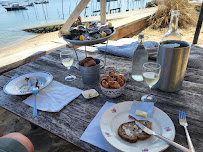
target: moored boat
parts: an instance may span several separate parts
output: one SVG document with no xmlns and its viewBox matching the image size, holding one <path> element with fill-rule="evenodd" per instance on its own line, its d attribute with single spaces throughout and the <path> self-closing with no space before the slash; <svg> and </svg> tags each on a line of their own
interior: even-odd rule
<svg viewBox="0 0 203 152">
<path fill-rule="evenodd" d="M 18 4 L 20 3 L 15 2 L 14 4 L 13 2 L 11 6 L 5 6 L 4 8 L 8 11 L 22 10 L 26 10 L 27 9 L 26 6 L 22 6 Z"/>
<path fill-rule="evenodd" d="M 45 4 L 50 2 L 47 0 L 42 0 L 39 2 L 33 2 L 36 4 Z"/>
</svg>

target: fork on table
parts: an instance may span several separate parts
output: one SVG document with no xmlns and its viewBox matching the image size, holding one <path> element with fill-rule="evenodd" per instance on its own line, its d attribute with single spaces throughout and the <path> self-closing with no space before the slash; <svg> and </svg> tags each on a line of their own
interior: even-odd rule
<svg viewBox="0 0 203 152">
<path fill-rule="evenodd" d="M 38 81 L 37 77 L 32 77 L 28 78 L 25 79 L 28 79 L 27 82 L 28 80 L 29 92 L 30 90 L 35 97 L 34 104 L 33 114 L 33 117 L 36 117 L 37 115 L 36 100 L 36 96 L 38 92 L 38 86 L 37 88 Z"/>
<path fill-rule="evenodd" d="M 195 150 L 192 143 L 189 133 L 187 129 L 188 124 L 186 119 L 186 115 L 185 112 L 181 111 L 179 111 L 179 121 L 180 125 L 184 127 L 185 129 L 187 140 L 189 147 L 189 149 L 193 152 L 195 152 Z"/>
<path fill-rule="evenodd" d="M 36 117 L 37 115 L 36 101 L 36 96 L 38 92 L 38 87 L 36 87 L 32 89 L 32 92 L 35 97 L 34 104 L 33 117 Z"/>
</svg>

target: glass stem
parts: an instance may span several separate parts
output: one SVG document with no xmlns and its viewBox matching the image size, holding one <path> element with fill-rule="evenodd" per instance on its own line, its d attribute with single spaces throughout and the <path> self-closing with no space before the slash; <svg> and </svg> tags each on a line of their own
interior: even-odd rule
<svg viewBox="0 0 203 152">
<path fill-rule="evenodd" d="M 67 70 L 68 76 L 72 76 L 69 74 L 70 67 L 67 67 Z"/>
<path fill-rule="evenodd" d="M 151 88 L 153 87 L 149 86 L 148 93 L 147 97 L 151 96 Z"/>
</svg>

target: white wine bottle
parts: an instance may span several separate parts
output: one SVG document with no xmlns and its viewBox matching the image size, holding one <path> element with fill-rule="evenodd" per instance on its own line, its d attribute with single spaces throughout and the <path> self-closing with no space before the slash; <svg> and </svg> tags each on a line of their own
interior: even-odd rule
<svg viewBox="0 0 203 152">
<path fill-rule="evenodd" d="M 169 29 L 164 35 L 162 38 L 162 41 L 173 40 L 181 40 L 182 38 L 181 34 L 177 31 L 178 27 L 178 18 L 179 20 L 180 11 L 178 10 L 173 10 L 172 9 L 170 22 Z"/>
<path fill-rule="evenodd" d="M 144 46 L 144 34 L 142 33 L 140 33 L 138 37 L 138 46 L 134 52 L 133 54 L 132 61 L 132 78 L 137 81 L 143 81 L 142 71 L 143 65 L 144 63 L 148 62 L 148 53 Z"/>
</svg>

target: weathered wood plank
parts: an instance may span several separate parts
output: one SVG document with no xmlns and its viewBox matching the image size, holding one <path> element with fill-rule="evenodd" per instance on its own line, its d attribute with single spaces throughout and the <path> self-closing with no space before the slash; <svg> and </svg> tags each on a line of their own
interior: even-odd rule
<svg viewBox="0 0 203 152">
<path fill-rule="evenodd" d="M 101 25 L 107 24 L 106 23 L 106 0 L 100 0 L 100 11 Z"/>
<path fill-rule="evenodd" d="M 81 13 L 86 7 L 88 4 L 90 0 L 81 0 L 77 6 L 68 19 L 63 26 L 59 32 L 58 36 L 61 37 L 62 37 L 61 35 L 61 31 L 69 29 Z"/>
</svg>

